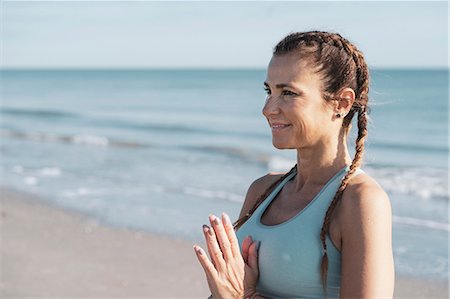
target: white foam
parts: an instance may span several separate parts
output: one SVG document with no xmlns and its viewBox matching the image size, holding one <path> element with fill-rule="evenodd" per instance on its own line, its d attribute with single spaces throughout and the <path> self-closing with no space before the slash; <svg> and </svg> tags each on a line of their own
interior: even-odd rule
<svg viewBox="0 0 450 299">
<path fill-rule="evenodd" d="M 47 167 L 40 169 L 39 172 L 38 172 L 40 176 L 45 176 L 56 177 L 61 175 L 61 170 L 57 167 Z"/>
<path fill-rule="evenodd" d="M 448 188 L 448 180 L 449 173 L 444 169 L 418 168 L 401 168 L 391 167 L 377 168 L 363 167 L 368 174 L 372 175 L 377 182 L 384 188 L 387 193 L 392 194 L 410 195 L 419 199 L 428 200 L 435 198 L 442 198 L 449 199 Z"/>
<path fill-rule="evenodd" d="M 102 136 L 88 135 L 76 135 L 71 138 L 71 139 L 74 144 L 79 144 L 92 145 L 105 147 L 109 145 L 109 141 L 108 138 Z"/>
<path fill-rule="evenodd" d="M 87 195 L 91 193 L 89 189 L 85 188 L 81 188 L 77 189 L 78 196 L 79 195 Z"/>
<path fill-rule="evenodd" d="M 393 215 L 393 222 L 404 224 L 419 226 L 424 227 L 441 230 L 450 231 L 450 223 L 432 221 L 432 220 L 419 219 L 415 218 L 407 217 Z"/>
<path fill-rule="evenodd" d="M 85 196 L 96 195 L 96 196 L 100 195 L 104 195 L 108 193 L 109 192 L 105 189 L 92 189 L 84 187 L 80 187 L 76 189 L 66 189 L 61 191 L 61 194 L 63 197 L 74 198 L 81 196 Z"/>
<path fill-rule="evenodd" d="M 207 198 L 222 199 L 237 202 L 243 202 L 243 196 L 241 195 L 236 194 L 223 191 L 219 190 L 210 190 L 192 187 L 186 187 L 182 188 L 183 193 Z"/>
<path fill-rule="evenodd" d="M 152 185 L 148 187 L 150 191 L 161 193 L 179 193 L 184 194 L 193 195 L 205 198 L 220 199 L 232 201 L 237 202 L 243 202 L 245 196 L 220 190 L 210 190 L 194 187 L 185 187 L 181 188 L 175 187 L 167 187 L 159 185 Z"/>
<path fill-rule="evenodd" d="M 271 156 L 267 164 L 268 170 L 271 172 L 283 172 L 288 171 L 297 163 L 295 162 L 297 161 L 278 156 Z"/>
<path fill-rule="evenodd" d="M 36 177 L 33 177 L 29 176 L 24 178 L 24 183 L 28 185 L 36 185 L 38 181 Z"/>
<path fill-rule="evenodd" d="M 427 168 L 387 167 L 379 167 L 361 166 L 366 173 L 374 178 L 383 188 L 389 194 L 409 195 L 424 200 L 428 200 L 436 198 L 444 198 L 448 200 L 450 198 L 448 184 L 449 172 L 444 169 Z M 272 172 L 284 172 L 289 170 L 297 161 L 291 160 L 278 156 L 271 156 L 268 163 L 268 169 Z"/>
</svg>

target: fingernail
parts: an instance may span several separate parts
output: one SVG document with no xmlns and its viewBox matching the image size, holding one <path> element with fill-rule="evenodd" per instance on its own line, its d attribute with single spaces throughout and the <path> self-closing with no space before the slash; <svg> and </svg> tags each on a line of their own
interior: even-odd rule
<svg viewBox="0 0 450 299">
<path fill-rule="evenodd" d="M 193 245 L 194 249 L 198 254 L 203 255 L 203 252 L 200 247 L 199 247 L 195 245 L 194 246 Z"/>
<path fill-rule="evenodd" d="M 209 233 L 209 227 L 205 224 L 202 226 L 203 228 L 204 233 Z"/>
<path fill-rule="evenodd" d="M 231 223 L 231 221 L 229 217 L 226 213 L 222 213 L 222 217 L 224 218 L 225 222 L 225 224 L 230 225 Z"/>
<path fill-rule="evenodd" d="M 215 216 L 213 216 L 213 221 L 215 225 L 219 225 L 220 223 L 219 219 Z"/>
</svg>

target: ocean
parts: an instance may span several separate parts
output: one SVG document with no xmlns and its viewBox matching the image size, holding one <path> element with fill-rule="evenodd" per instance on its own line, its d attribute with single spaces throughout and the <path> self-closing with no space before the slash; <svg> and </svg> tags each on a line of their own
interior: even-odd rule
<svg viewBox="0 0 450 299">
<path fill-rule="evenodd" d="M 105 224 L 176 236 L 199 242 L 203 241 L 201 225 L 208 222 L 208 214 L 228 213 L 234 222 L 237 218 L 248 187 L 256 179 L 270 171 L 286 171 L 296 163 L 296 152 L 292 150 L 277 150 L 272 146 L 270 130 L 261 112 L 265 99 L 263 85 L 266 70 L 2 70 L 0 74 L 1 92 L 0 125 L 1 185 L 31 193 L 48 202 L 93 216 Z M 414 70 L 372 69 L 371 73 L 370 100 L 371 110 L 363 169 L 383 187 L 390 197 L 393 211 L 393 242 L 395 267 L 398 274 L 448 280 L 449 193 L 448 92 L 448 70 Z M 356 127 L 354 123 L 349 145 L 350 154 L 353 158 Z"/>
</svg>

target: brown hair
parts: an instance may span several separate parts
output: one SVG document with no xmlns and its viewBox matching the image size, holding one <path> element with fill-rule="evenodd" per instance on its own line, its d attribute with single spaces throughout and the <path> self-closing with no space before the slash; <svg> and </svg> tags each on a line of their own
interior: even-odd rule
<svg viewBox="0 0 450 299">
<path fill-rule="evenodd" d="M 328 265 L 327 248 L 325 240 L 328 232 L 331 216 L 353 174 L 362 163 L 364 148 L 364 143 L 367 133 L 368 114 L 370 110 L 368 106 L 369 80 L 369 71 L 363 55 L 354 45 L 337 33 L 318 31 L 290 33 L 276 45 L 273 51 L 274 57 L 294 52 L 300 54 L 299 59 L 304 59 L 313 70 L 321 75 L 323 88 L 322 95 L 326 101 L 335 100 L 338 92 L 347 87 L 353 88 L 355 95 L 355 100 L 349 112 L 344 118 L 342 126 L 346 137 L 351 129 L 351 122 L 354 114 L 358 112 L 357 121 L 358 129 L 355 156 L 332 201 L 325 214 L 320 235 L 323 251 L 323 255 L 320 270 L 325 294 L 327 290 L 327 275 Z M 296 164 L 292 169 L 277 180 L 262 194 L 258 198 L 255 204 L 248 213 L 236 221 L 233 225 L 236 231 L 248 219 L 279 183 L 296 170 Z"/>
</svg>

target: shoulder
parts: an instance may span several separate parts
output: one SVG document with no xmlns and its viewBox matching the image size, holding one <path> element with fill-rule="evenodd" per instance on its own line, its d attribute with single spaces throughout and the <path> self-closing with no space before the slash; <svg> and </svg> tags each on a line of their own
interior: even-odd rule
<svg viewBox="0 0 450 299">
<path fill-rule="evenodd" d="M 257 200 L 270 186 L 281 178 L 285 173 L 271 172 L 259 178 L 252 182 L 248 189 L 241 211 L 239 217 L 240 218 L 249 212 L 251 208 L 255 205 Z"/>
<path fill-rule="evenodd" d="M 342 214 L 345 215 L 344 220 L 354 223 L 356 217 L 369 216 L 373 216 L 386 217 L 390 219 L 391 213 L 391 203 L 388 194 L 383 189 L 372 177 L 365 173 L 361 173 L 350 180 L 350 181 L 343 193 L 340 205 L 341 207 Z"/>
<path fill-rule="evenodd" d="M 365 173 L 362 173 L 349 180 L 351 181 L 345 189 L 342 195 L 342 205 L 351 210 L 358 209 L 372 208 L 377 207 L 381 208 L 382 207 L 387 208 L 390 204 L 390 200 L 388 195 L 383 189 L 372 177 Z"/>
</svg>

